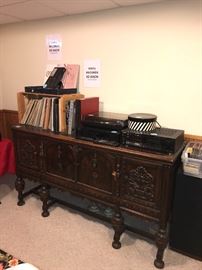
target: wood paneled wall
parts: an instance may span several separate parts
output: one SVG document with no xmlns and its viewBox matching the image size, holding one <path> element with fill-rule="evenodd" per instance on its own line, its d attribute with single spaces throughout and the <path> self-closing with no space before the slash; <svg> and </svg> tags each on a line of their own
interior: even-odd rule
<svg viewBox="0 0 202 270">
<path fill-rule="evenodd" d="M 193 135 L 189 134 L 185 134 L 185 140 L 188 141 L 193 141 L 191 140 L 196 141 L 202 141 L 202 136 Z"/>
<path fill-rule="evenodd" d="M 0 110 L 0 132 L 2 135 L 3 137 L 3 128 L 4 130 L 3 125 L 4 121 L 3 120 L 3 112 L 4 111 Z"/>
<path fill-rule="evenodd" d="M 12 135 L 11 128 L 12 125 L 15 125 L 19 123 L 18 120 L 18 113 L 17 111 L 7 110 L 0 110 L 0 131 L 2 135 L 3 138 L 7 138 L 12 139 Z"/>
<path fill-rule="evenodd" d="M 2 135 L 3 138 L 7 138 L 12 139 L 12 135 L 11 128 L 12 125 L 15 125 L 19 123 L 18 118 L 18 113 L 17 111 L 7 110 L 0 110 L 0 131 Z M 189 134 L 185 134 L 185 139 L 186 141 L 195 140 L 202 141 L 202 136 L 198 136 Z"/>
</svg>

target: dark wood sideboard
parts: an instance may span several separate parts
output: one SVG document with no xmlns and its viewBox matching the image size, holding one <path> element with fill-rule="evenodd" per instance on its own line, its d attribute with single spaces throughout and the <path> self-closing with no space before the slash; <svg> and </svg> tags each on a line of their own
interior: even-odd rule
<svg viewBox="0 0 202 270">
<path fill-rule="evenodd" d="M 35 128 L 17 125 L 12 127 L 14 141 L 16 160 L 16 189 L 18 192 L 18 205 L 23 205 L 25 202 L 24 198 L 29 192 L 25 192 L 25 180 L 29 179 L 40 183 L 40 198 L 42 201 L 42 216 L 47 217 L 49 214 L 49 210 L 50 189 L 54 187 L 104 204 L 113 208 L 114 212 L 111 222 L 114 232 L 114 238 L 112 244 L 113 248 L 117 249 L 121 247 L 120 237 L 124 230 L 125 226 L 124 222 L 123 211 L 130 215 L 138 217 L 143 220 L 151 221 L 158 225 L 155 234 L 155 240 L 157 247 L 157 254 L 153 264 L 158 268 L 164 268 L 163 254 L 168 242 L 168 225 L 171 203 L 173 185 L 175 174 L 180 162 L 180 156 L 182 149 L 172 155 L 167 155 L 142 151 L 123 147 L 113 147 L 76 139 L 72 137 L 41 130 Z"/>
</svg>

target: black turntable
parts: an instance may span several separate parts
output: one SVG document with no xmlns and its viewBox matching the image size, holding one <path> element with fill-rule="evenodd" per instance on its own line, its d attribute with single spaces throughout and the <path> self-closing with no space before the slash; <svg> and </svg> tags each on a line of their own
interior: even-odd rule
<svg viewBox="0 0 202 270">
<path fill-rule="evenodd" d="M 122 140 L 121 137 L 121 131 L 126 128 L 127 128 L 128 124 L 128 115 L 124 114 L 115 113 L 107 112 L 97 112 L 99 113 L 90 114 L 86 115 L 81 121 L 80 125 L 77 129 L 76 136 L 77 138 L 95 142 L 96 143 L 104 144 L 114 146 L 118 146 L 120 145 Z"/>
</svg>

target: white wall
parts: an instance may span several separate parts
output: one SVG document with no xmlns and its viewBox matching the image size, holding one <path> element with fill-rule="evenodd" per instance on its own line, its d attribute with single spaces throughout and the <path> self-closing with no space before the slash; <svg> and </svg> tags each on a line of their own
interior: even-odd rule
<svg viewBox="0 0 202 270">
<path fill-rule="evenodd" d="M 178 0 L 112 10 L 35 22 L 28 22 L 2 26 L 0 37 L 3 44 L 3 54 L 0 65 L 3 66 L 2 81 L 3 105 L 4 109 L 17 109 L 16 100 L 16 93 L 23 90 L 25 85 L 42 85 L 46 63 L 52 63 L 47 60 L 45 37 L 50 34 L 60 34 L 63 42 L 63 62 L 80 64 L 81 68 L 79 91 L 87 96 L 98 95 L 103 103 L 105 111 L 109 111 L 127 113 L 144 112 L 156 114 L 161 125 L 173 128 L 184 129 L 187 134 L 202 135 L 202 82 L 201 78 L 202 66 L 201 50 L 202 46 L 201 29 L 201 13 L 200 0 Z M 83 60 L 88 59 L 100 59 L 102 82 L 100 88 L 85 88 L 83 82 Z"/>
<path fill-rule="evenodd" d="M 0 80 L 0 110 L 3 109 L 2 96 L 1 83 L 1 78 Z"/>
<path fill-rule="evenodd" d="M 1 87 L 2 83 L 2 65 L 0 64 L 0 110 L 3 109 L 2 98 L 2 85 Z M 0 62 L 1 64 L 2 62 L 2 46 L 1 37 L 0 39 Z M 0 31 L 0 38 L 1 36 L 1 29 Z"/>
</svg>

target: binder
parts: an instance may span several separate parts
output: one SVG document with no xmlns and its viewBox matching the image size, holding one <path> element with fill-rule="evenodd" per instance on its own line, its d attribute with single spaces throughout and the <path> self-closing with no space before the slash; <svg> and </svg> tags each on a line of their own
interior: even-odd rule
<svg viewBox="0 0 202 270">
<path fill-rule="evenodd" d="M 87 97 L 85 98 L 79 99 L 75 101 L 75 108 L 76 106 L 75 113 L 75 131 L 77 135 L 77 130 L 78 130 L 81 124 L 81 121 L 86 115 L 95 113 L 99 112 L 99 97 Z"/>
</svg>

